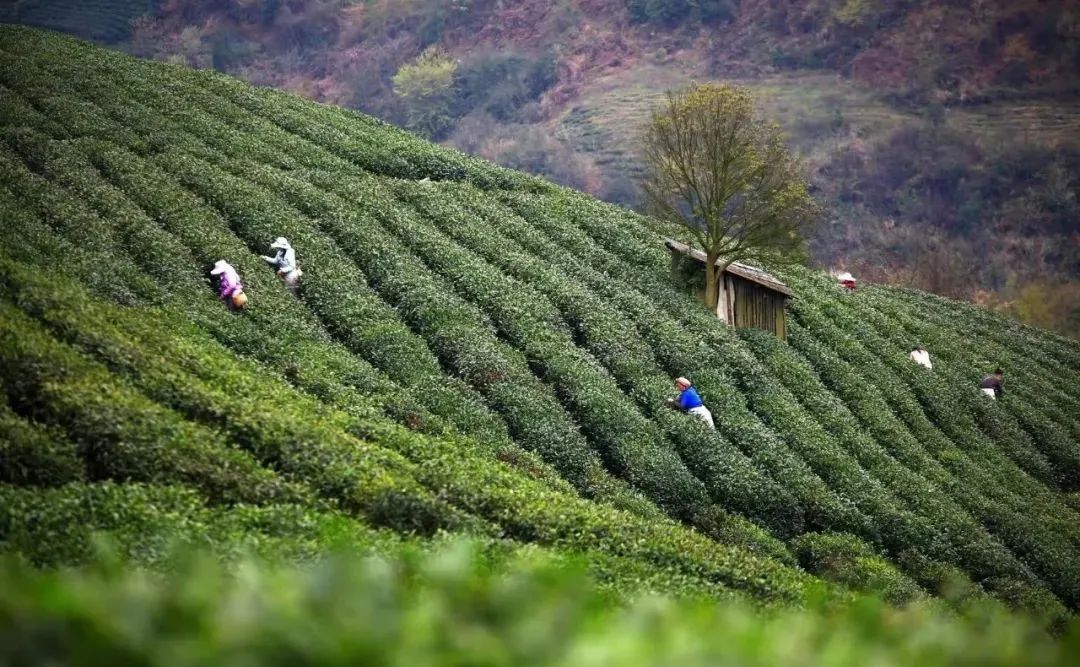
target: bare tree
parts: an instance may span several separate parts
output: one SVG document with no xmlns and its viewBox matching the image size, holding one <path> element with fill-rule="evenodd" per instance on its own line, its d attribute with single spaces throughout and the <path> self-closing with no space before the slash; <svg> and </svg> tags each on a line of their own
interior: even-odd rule
<svg viewBox="0 0 1080 667">
<path fill-rule="evenodd" d="M 810 195 L 799 161 L 787 151 L 779 125 L 764 121 L 755 111 L 752 95 L 747 90 L 729 85 L 707 84 L 668 94 L 667 106 L 655 112 L 644 136 L 645 177 L 642 185 L 649 212 L 659 219 L 684 226 L 706 254 L 706 303 L 711 309 L 717 306 L 720 276 L 729 264 L 735 261 L 799 261 L 804 255 L 802 231 L 818 217 L 819 209 Z"/>
</svg>

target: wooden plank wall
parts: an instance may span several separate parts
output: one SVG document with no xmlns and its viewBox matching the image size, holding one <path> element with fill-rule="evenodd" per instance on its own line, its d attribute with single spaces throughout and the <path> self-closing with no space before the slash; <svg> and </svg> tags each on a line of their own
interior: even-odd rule
<svg viewBox="0 0 1080 667">
<path fill-rule="evenodd" d="M 782 339 L 786 339 L 786 315 L 784 310 L 785 296 L 736 276 L 731 276 L 734 287 L 734 326 L 741 328 L 757 328 L 772 332 Z"/>
</svg>

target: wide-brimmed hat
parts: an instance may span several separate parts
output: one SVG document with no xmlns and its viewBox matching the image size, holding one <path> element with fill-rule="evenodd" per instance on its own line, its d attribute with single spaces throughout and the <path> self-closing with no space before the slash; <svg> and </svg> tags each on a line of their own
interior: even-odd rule
<svg viewBox="0 0 1080 667">
<path fill-rule="evenodd" d="M 287 249 L 291 246 L 285 237 L 278 237 L 270 246 L 271 248 L 276 249 Z"/>
<path fill-rule="evenodd" d="M 216 276 L 221 274 L 229 270 L 230 266 L 224 259 L 216 261 L 214 268 L 210 271 L 210 275 Z"/>
<path fill-rule="evenodd" d="M 684 377 L 678 377 L 675 381 L 677 385 L 682 386 L 686 386 L 688 387 L 693 385 L 690 380 Z"/>
</svg>

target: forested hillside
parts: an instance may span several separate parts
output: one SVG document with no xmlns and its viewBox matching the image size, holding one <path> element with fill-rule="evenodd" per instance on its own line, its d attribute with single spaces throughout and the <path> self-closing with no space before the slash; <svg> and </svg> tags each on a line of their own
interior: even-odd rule
<svg viewBox="0 0 1080 667">
<path fill-rule="evenodd" d="M 425 142 L 368 117 L 201 71 L 143 61 L 44 32 L 4 27 L 0 32 L 0 495 L 0 546 L 39 565 L 79 563 L 91 557 L 94 531 L 105 531 L 123 558 L 161 566 L 175 539 L 229 555 L 245 550 L 286 560 L 311 559 L 334 547 L 390 554 L 437 544 L 445 533 L 472 536 L 493 565 L 513 560 L 527 548 L 576 559 L 618 600 L 646 591 L 706 599 L 741 599 L 780 607 L 865 589 L 897 605 L 941 596 L 957 608 L 997 600 L 1060 628 L 1080 602 L 1080 396 L 1078 343 L 923 293 L 881 286 L 844 294 L 824 273 L 795 268 L 781 274 L 794 291 L 789 340 L 725 328 L 669 282 L 667 250 L 644 218 L 569 190 Z M 296 246 L 306 276 L 295 298 L 259 257 L 280 234 Z M 251 301 L 244 312 L 231 312 L 217 299 L 206 272 L 221 257 L 239 268 Z M 679 374 L 692 377 L 718 421 L 715 431 L 663 404 Z M 978 392 L 977 381 L 997 365 L 1007 369 L 1007 393 L 994 402 Z M 917 340 L 929 347 L 936 365 L 930 373 L 904 356 Z"/>
</svg>

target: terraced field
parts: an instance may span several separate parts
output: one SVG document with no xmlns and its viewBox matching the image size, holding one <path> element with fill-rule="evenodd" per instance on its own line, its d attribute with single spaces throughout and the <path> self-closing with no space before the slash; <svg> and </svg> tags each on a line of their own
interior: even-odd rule
<svg viewBox="0 0 1080 667">
<path fill-rule="evenodd" d="M 812 162 L 826 162 L 831 151 L 856 139 L 864 143 L 883 137 L 903 123 L 922 120 L 916 114 L 889 106 L 871 92 L 829 72 L 802 71 L 731 80 L 752 90 L 764 114 L 784 126 L 794 147 Z M 711 78 L 671 62 L 646 65 L 591 81 L 572 108 L 551 123 L 553 133 L 576 149 L 590 155 L 606 172 L 635 180 L 643 172 L 637 156 L 639 137 L 653 110 L 663 103 L 665 90 L 679 89 L 692 81 Z M 1057 101 L 1047 102 L 1030 101 L 1017 103 L 1007 102 L 952 108 L 946 114 L 945 122 L 987 143 L 1015 141 L 1051 147 L 1076 144 L 1080 132 L 1080 106 Z M 843 129 L 833 127 L 839 120 Z"/>
<path fill-rule="evenodd" d="M 667 251 L 642 218 L 616 207 L 430 144 L 369 118 L 205 72 L 135 60 L 61 36 L 0 27 L 0 545 L 42 566 L 83 562 L 93 550 L 92 531 L 106 531 L 129 559 L 158 563 L 176 538 L 230 555 L 240 550 L 308 559 L 333 547 L 392 552 L 445 533 L 470 535 L 494 555 L 534 549 L 586 561 L 593 576 L 624 599 L 642 591 L 789 606 L 817 596 L 842 601 L 850 588 L 878 593 L 895 604 L 930 598 L 1000 600 L 1060 624 L 1080 603 L 1080 345 L 923 293 L 881 288 L 845 295 L 826 277 L 801 268 L 782 273 L 794 292 L 790 341 L 725 328 L 667 281 Z M 663 405 L 676 375 L 692 377 L 718 421 L 715 432 Z M 294 298 L 259 257 L 282 234 L 297 247 L 306 282 Z M 230 312 L 217 300 L 206 272 L 222 256 L 238 267 L 252 302 L 244 312 Z M 1007 395 L 995 403 L 977 392 L 977 380 L 998 364 L 1007 370 Z M 934 357 L 933 373 L 906 361 L 913 341 L 924 341 Z"/>
<path fill-rule="evenodd" d="M 1020 139 L 1025 143 L 1034 143 L 1048 146 L 1075 145 L 1080 134 L 1080 104 L 1070 104 L 1059 101 L 1042 103 L 1037 101 L 1015 103 L 1000 103 L 967 109 L 958 109 L 951 112 L 950 121 L 960 127 L 994 140 Z"/>
<path fill-rule="evenodd" d="M 665 90 L 679 89 L 694 80 L 709 79 L 700 73 L 668 63 L 642 66 L 592 81 L 575 105 L 552 124 L 555 134 L 579 150 L 590 154 L 606 170 L 633 178 L 642 173 L 636 155 L 640 135 L 653 110 L 663 103 Z M 832 74 L 811 71 L 795 74 L 779 74 L 732 82 L 752 89 L 764 113 L 784 125 L 796 147 L 809 157 L 822 156 L 843 140 L 829 127 L 839 110 L 848 128 L 847 133 L 864 138 L 879 135 L 914 116 L 895 110 L 874 99 L 870 93 Z M 980 122 L 984 114 L 971 112 L 970 122 Z M 1039 132 L 1040 125 L 1032 125 L 1032 132 Z"/>
</svg>

